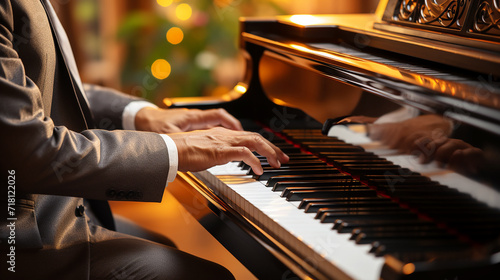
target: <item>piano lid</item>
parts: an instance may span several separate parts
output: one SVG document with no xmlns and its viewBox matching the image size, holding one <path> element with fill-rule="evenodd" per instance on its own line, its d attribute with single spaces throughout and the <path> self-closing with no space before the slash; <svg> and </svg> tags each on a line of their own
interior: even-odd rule
<svg viewBox="0 0 500 280">
<path fill-rule="evenodd" d="M 395 18 L 396 8 L 412 2 L 423 11 L 433 8 L 446 6 L 450 10 L 453 3 L 466 3 L 463 9 L 478 10 L 480 1 L 419 1 L 390 0 L 381 1 L 378 12 L 374 14 L 340 15 L 301 15 L 281 16 L 271 19 L 242 19 L 241 45 L 244 49 L 248 43 L 264 48 L 263 60 L 270 58 L 286 63 L 378 95 L 405 105 L 409 105 L 425 112 L 439 114 L 460 122 L 472 125 L 495 134 L 500 134 L 500 45 L 494 32 L 486 34 L 463 31 L 458 32 L 454 29 L 446 32 L 436 30 L 451 28 L 436 26 L 435 21 L 427 23 L 401 21 Z M 305 104 L 296 105 L 280 98 L 276 98 L 293 107 L 299 107 Z M 469 19 L 456 26 L 466 26 L 472 24 Z M 498 6 L 498 1 L 493 1 L 492 7 Z M 463 11 L 464 16 L 473 13 Z M 498 27 L 493 25 L 488 31 Z M 272 99 L 271 94 L 265 93 Z"/>
<path fill-rule="evenodd" d="M 390 142 L 398 138 L 415 137 L 414 131 L 433 140 L 431 145 L 441 145 L 440 138 L 435 135 L 437 127 L 449 146 L 462 146 L 469 154 L 462 159 L 450 161 L 451 155 L 447 154 L 448 167 L 492 185 L 498 190 L 499 186 L 500 147 L 498 143 L 500 135 L 500 42 L 493 25 L 479 33 L 466 28 L 472 24 L 470 16 L 488 2 L 492 9 L 500 6 L 498 1 L 468 1 L 442 0 L 424 1 L 388 0 L 380 2 L 377 12 L 373 14 L 331 15 L 300 15 L 280 16 L 270 19 L 248 18 L 241 21 L 240 45 L 259 63 L 252 65 L 254 75 L 258 75 L 259 85 L 267 97 L 277 104 L 298 108 L 319 121 L 350 115 L 350 121 L 367 123 L 365 116 L 373 117 L 376 122 L 372 127 L 371 136 L 384 143 L 397 148 L 402 147 Z M 394 118 L 387 124 L 391 111 L 398 112 L 397 107 L 391 105 L 396 104 L 415 114 L 410 118 Z M 441 17 L 449 17 L 458 13 L 453 23 L 445 24 L 444 19 L 429 20 L 428 15 L 434 15 L 441 10 Z M 399 15 L 406 9 L 415 9 L 415 15 L 404 22 Z M 367 96 L 384 97 L 381 99 L 371 99 Z M 398 131 L 403 135 L 394 135 L 393 131 Z M 430 157 L 422 160 L 430 161 Z M 496 12 L 489 15 L 494 17 Z"/>
</svg>

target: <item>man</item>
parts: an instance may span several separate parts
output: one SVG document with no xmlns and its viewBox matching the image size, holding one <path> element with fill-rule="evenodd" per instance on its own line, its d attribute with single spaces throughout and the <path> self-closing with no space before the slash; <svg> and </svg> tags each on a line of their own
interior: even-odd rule
<svg viewBox="0 0 500 280">
<path fill-rule="evenodd" d="M 161 110 L 146 102 L 103 88 L 81 84 L 67 38 L 48 0 L 7 1 L 0 2 L 0 145 L 0 169 L 9 186 L 2 190 L 2 206 L 5 200 L 9 204 L 3 208 L 0 224 L 2 265 L 1 279 L 179 279 L 206 278 L 229 279 L 233 276 L 220 266 L 185 253 L 171 247 L 114 231 L 114 223 L 105 200 L 160 201 L 167 181 L 172 181 L 177 171 L 196 171 L 234 160 L 244 160 L 258 173 L 263 172 L 259 161 L 251 152 L 256 151 L 266 157 L 275 168 L 289 159 L 279 149 L 258 135 L 242 131 L 239 122 L 223 110 L 200 111 L 178 110 Z M 125 130 L 106 131 L 94 128 L 112 127 L 150 131 L 144 132 Z M 209 129 L 202 131 L 185 132 L 196 129 Z"/>
</svg>

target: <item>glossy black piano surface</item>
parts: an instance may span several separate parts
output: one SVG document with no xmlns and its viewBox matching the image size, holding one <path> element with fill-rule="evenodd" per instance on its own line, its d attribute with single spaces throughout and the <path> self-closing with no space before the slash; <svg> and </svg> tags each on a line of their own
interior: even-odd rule
<svg viewBox="0 0 500 280">
<path fill-rule="evenodd" d="M 289 154 L 291 161 L 278 170 L 271 168 L 262 157 L 265 174 L 255 177 L 244 163 L 234 163 L 204 172 L 181 174 L 207 201 L 211 213 L 198 219 L 208 230 L 260 279 L 292 279 L 295 275 L 301 278 L 340 279 L 500 279 L 500 0 L 390 0 L 381 1 L 377 13 L 362 15 L 282 16 L 270 19 L 242 19 L 240 45 L 247 58 L 247 76 L 228 97 L 231 101 L 221 103 L 175 104 L 171 105 L 204 108 L 223 107 L 241 120 L 246 129 L 261 133 Z M 326 232 L 313 232 L 313 238 L 306 237 L 307 229 L 300 228 L 301 222 L 312 230 L 317 226 Z M 277 208 L 292 208 L 290 214 L 276 214 L 268 203 L 275 204 Z M 191 201 L 184 199 L 185 208 L 192 209 Z M 326 242 L 315 244 L 322 237 Z"/>
</svg>

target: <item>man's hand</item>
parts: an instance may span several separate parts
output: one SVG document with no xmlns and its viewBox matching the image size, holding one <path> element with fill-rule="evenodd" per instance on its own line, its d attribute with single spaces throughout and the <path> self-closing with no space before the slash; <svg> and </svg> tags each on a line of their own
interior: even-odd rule
<svg viewBox="0 0 500 280">
<path fill-rule="evenodd" d="M 179 171 L 197 171 L 204 170 L 213 166 L 224 164 L 231 161 L 243 161 L 252 167 L 253 171 L 257 174 L 262 174 L 263 171 L 259 159 L 251 152 L 256 151 L 261 155 L 266 157 L 271 165 L 276 168 L 280 167 L 281 163 L 287 163 L 289 159 L 282 151 L 260 135 L 252 132 L 238 131 L 217 127 L 208 130 L 169 134 L 169 135 L 176 144 L 179 155 Z"/>
<path fill-rule="evenodd" d="M 148 131 L 166 134 L 169 133 L 173 133 L 212 128 L 217 126 L 221 126 L 229 129 L 243 131 L 242 127 L 239 121 L 223 109 L 202 110 L 192 109 L 163 109 L 147 107 L 140 110 L 137 114 L 135 120 L 136 129 L 142 131 Z"/>
</svg>

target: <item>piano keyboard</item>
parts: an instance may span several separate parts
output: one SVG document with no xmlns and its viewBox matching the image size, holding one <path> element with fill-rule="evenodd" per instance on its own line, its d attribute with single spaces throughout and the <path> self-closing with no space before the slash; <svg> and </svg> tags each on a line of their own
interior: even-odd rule
<svg viewBox="0 0 500 280">
<path fill-rule="evenodd" d="M 275 143 L 291 157 L 290 162 L 277 170 L 269 166 L 263 157 L 264 174 L 256 177 L 245 163 L 233 162 L 195 174 L 231 207 L 268 233 L 316 271 L 322 272 L 317 277 L 356 279 L 379 279 L 385 262 L 384 256 L 390 255 L 404 262 L 416 262 L 437 259 L 457 258 L 469 255 L 474 245 L 485 243 L 500 235 L 500 196 L 489 188 L 433 164 L 421 165 L 411 156 L 401 155 L 372 141 L 362 133 L 362 126 L 334 126 L 327 137 L 314 130 L 285 130 Z"/>
</svg>

